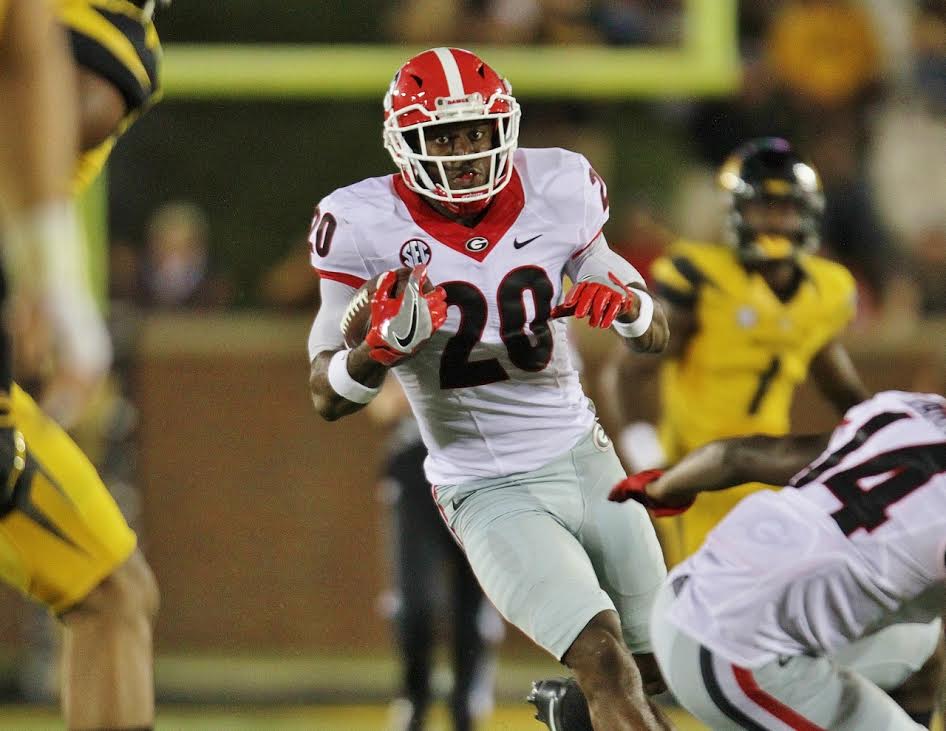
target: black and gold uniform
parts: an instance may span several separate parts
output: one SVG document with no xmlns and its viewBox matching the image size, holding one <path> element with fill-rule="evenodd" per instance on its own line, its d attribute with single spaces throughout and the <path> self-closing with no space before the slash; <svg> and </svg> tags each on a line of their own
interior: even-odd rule
<svg viewBox="0 0 946 731">
<path fill-rule="evenodd" d="M 693 327 L 680 356 L 662 361 L 659 376 L 661 411 L 658 430 L 667 464 L 672 464 L 693 450 L 713 440 L 750 434 L 784 435 L 790 430 L 790 409 L 796 387 L 805 380 L 814 356 L 844 331 L 856 312 L 856 283 L 847 268 L 814 254 L 821 203 L 820 183 L 813 169 L 800 161 L 783 140 L 767 139 L 748 145 L 720 170 L 721 186 L 737 196 L 731 207 L 728 243 L 679 242 L 651 268 L 658 293 L 674 307 L 689 312 Z M 658 521 L 668 561 L 673 564 L 697 550 L 708 533 L 741 498 L 763 486 L 752 484 L 730 490 L 701 494 L 695 506 L 674 521 Z M 802 223 L 796 236 L 775 236 L 747 230 L 737 198 L 749 200 L 790 198 L 802 210 Z M 777 260 L 793 260 L 797 274 L 796 286 L 788 297 L 777 296 L 756 265 Z"/>
<path fill-rule="evenodd" d="M 11 478 L 0 486 L 0 579 L 59 613 L 80 601 L 130 556 L 137 541 L 92 464 L 64 431 L 43 413 L 31 398 L 11 380 L 11 346 L 7 332 L 0 332 L 0 456 Z M 75 186 L 77 194 L 99 174 L 119 135 L 159 97 L 160 42 L 151 19 L 137 6 L 124 0 L 53 0 L 59 19 L 68 30 L 76 62 L 111 82 L 123 96 L 128 112 L 116 132 L 96 149 L 86 152 L 77 163 Z M 0 24 L 5 2 L 0 0 Z"/>
<path fill-rule="evenodd" d="M 83 154 L 76 171 L 76 192 L 80 192 L 98 176 L 118 138 L 135 120 L 161 97 L 160 76 L 161 48 L 158 34 L 152 21 L 139 6 L 127 0 L 53 0 L 59 20 L 67 28 L 74 58 L 78 64 L 111 82 L 121 94 L 126 103 L 127 114 L 116 132 L 98 147 Z"/>
<path fill-rule="evenodd" d="M 652 270 L 660 295 L 691 307 L 698 325 L 682 357 L 664 362 L 661 373 L 661 442 L 670 463 L 705 443 L 722 438 L 757 433 L 780 435 L 789 431 L 789 413 L 795 388 L 806 379 L 810 362 L 821 348 L 842 333 L 855 314 L 856 292 L 854 279 L 844 266 L 815 255 L 800 253 L 797 260 L 803 277 L 794 296 L 784 302 L 776 296 L 759 273 L 745 268 L 728 245 L 679 241 L 666 257 L 656 260 Z M 737 491 L 727 491 L 721 495 L 728 498 Z"/>
</svg>

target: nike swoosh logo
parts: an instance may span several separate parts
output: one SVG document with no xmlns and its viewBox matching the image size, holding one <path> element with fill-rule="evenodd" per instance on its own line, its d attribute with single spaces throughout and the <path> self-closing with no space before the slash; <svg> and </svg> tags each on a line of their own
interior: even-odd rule
<svg viewBox="0 0 946 731">
<path fill-rule="evenodd" d="M 470 492 L 458 499 L 457 498 L 451 499 L 452 507 L 454 511 L 458 510 L 463 503 L 472 496 L 473 492 Z"/>
<path fill-rule="evenodd" d="M 408 332 L 403 338 L 395 333 L 394 335 L 396 343 L 403 348 L 407 347 L 413 338 L 416 330 L 418 318 L 419 299 L 415 298 L 411 314 L 411 320 Z"/>
<path fill-rule="evenodd" d="M 513 243 L 515 249 L 519 249 L 525 246 L 540 237 L 543 234 L 539 234 L 529 239 L 523 241 L 519 241 L 516 239 L 514 239 L 514 245 Z"/>
</svg>

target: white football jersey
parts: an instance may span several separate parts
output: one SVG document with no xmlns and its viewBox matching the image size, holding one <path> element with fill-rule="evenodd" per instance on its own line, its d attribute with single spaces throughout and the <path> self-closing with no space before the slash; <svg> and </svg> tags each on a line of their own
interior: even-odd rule
<svg viewBox="0 0 946 731">
<path fill-rule="evenodd" d="M 880 625 L 889 615 L 946 578 L 946 399 L 937 395 L 888 391 L 881 393 L 848 411 L 823 454 L 779 492 L 763 491 L 744 498 L 709 535 L 700 550 L 671 573 L 670 580 L 678 591 L 669 620 L 704 645 L 739 666 L 758 667 L 786 655 L 833 652 Z M 916 620 L 933 620 L 937 610 Z"/>
<path fill-rule="evenodd" d="M 510 183 L 494 199 L 482 220 L 472 228 L 445 219 L 403 184 L 399 175 L 371 178 L 333 192 L 320 203 L 311 237 L 313 265 L 322 278 L 356 286 L 393 268 L 426 264 L 431 283 L 445 287 L 448 305 L 447 322 L 416 355 L 393 369 L 411 404 L 429 454 L 425 468 L 431 484 L 452 484 L 525 472 L 547 464 L 574 446 L 591 429 L 594 419 L 591 405 L 580 387 L 577 369 L 567 346 L 565 321 L 547 321 L 551 308 L 561 301 L 563 278 L 591 246 L 606 245 L 598 236 L 609 214 L 605 184 L 581 155 L 559 149 L 520 149 L 515 154 L 515 173 Z"/>
</svg>

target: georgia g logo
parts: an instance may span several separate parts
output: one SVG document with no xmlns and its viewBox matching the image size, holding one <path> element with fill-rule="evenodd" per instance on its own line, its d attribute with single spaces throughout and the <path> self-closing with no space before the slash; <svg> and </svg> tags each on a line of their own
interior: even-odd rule
<svg viewBox="0 0 946 731">
<path fill-rule="evenodd" d="M 430 247 L 424 240 L 414 238 L 407 241 L 403 244 L 400 250 L 400 260 L 403 265 L 410 268 L 429 263 L 431 258 L 431 251 Z"/>
<path fill-rule="evenodd" d="M 474 252 L 478 252 L 484 250 L 489 246 L 489 242 L 486 238 L 479 236 L 475 236 L 467 241 L 465 244 L 465 248 L 469 251 Z"/>
</svg>

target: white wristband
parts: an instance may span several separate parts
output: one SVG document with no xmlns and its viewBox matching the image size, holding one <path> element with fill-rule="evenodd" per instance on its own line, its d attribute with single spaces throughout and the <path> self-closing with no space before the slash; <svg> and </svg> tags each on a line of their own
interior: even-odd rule
<svg viewBox="0 0 946 731">
<path fill-rule="evenodd" d="M 646 333 L 652 322 L 654 310 L 654 302 L 651 296 L 647 292 L 636 289 L 633 291 L 639 300 L 639 312 L 638 316 L 634 321 L 627 323 L 615 319 L 612 326 L 617 333 L 625 338 L 636 338 Z"/>
<path fill-rule="evenodd" d="M 2 252 L 11 292 L 11 299 L 20 299 L 41 306 L 53 329 L 58 355 L 64 365 L 87 377 L 99 378 L 108 370 L 112 356 L 111 343 L 105 323 L 89 287 L 86 244 L 82 235 L 74 204 L 68 198 L 38 205 L 7 224 Z"/>
<path fill-rule="evenodd" d="M 628 425 L 619 433 L 618 442 L 621 452 L 628 462 L 630 469 L 636 472 L 651 469 L 662 468 L 666 466 L 666 457 L 656 427 L 648 422 L 638 421 Z"/>
<path fill-rule="evenodd" d="M 350 350 L 341 350 L 331 358 L 328 369 L 328 379 L 331 386 L 337 394 L 354 403 L 367 404 L 378 395 L 381 387 L 370 388 L 354 380 L 348 372 L 347 361 Z"/>
</svg>

